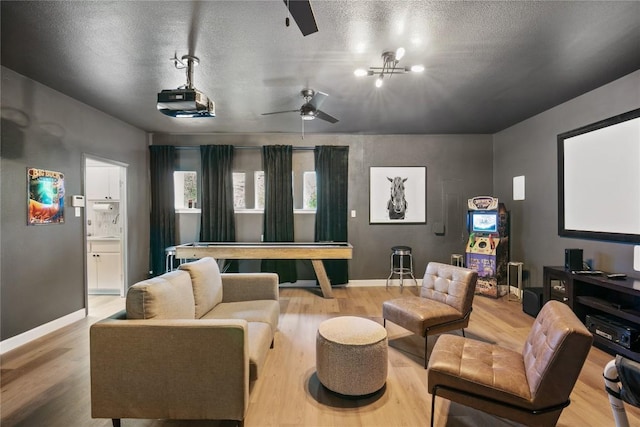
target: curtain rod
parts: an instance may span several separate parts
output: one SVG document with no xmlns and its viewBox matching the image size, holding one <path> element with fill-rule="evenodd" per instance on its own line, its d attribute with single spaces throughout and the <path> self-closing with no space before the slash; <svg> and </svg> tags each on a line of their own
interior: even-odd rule
<svg viewBox="0 0 640 427">
<path fill-rule="evenodd" d="M 315 149 L 315 147 L 303 146 L 294 146 L 293 145 L 292 150 L 297 151 L 311 151 Z M 200 145 L 196 145 L 198 146 L 176 146 L 174 147 L 178 150 L 185 150 L 198 149 L 199 151 Z M 263 146 L 243 146 L 233 145 L 234 149 L 262 149 Z"/>
</svg>

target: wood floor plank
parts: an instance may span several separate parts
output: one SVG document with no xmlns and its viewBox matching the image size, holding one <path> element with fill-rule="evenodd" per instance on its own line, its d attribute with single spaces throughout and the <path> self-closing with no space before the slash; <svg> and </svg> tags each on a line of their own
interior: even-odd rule
<svg viewBox="0 0 640 427">
<path fill-rule="evenodd" d="M 381 311 L 382 301 L 398 296 L 416 294 L 416 287 L 345 287 L 333 289 L 334 299 L 322 298 L 320 289 L 281 288 L 281 317 L 274 348 L 269 352 L 261 378 L 251 385 L 250 404 L 245 427 L 293 427 L 356 426 L 415 427 L 428 425 L 431 401 L 427 388 L 426 371 L 423 367 L 424 340 L 389 322 L 387 328 L 389 339 L 389 368 L 387 381 L 383 391 L 367 398 L 344 399 L 328 391 L 319 383 L 315 371 L 315 342 L 318 325 L 324 320 L 338 315 L 350 315 L 366 317 L 382 324 Z M 89 380 L 89 328 L 92 323 L 124 308 L 124 298 L 110 296 L 91 296 L 89 317 L 3 355 L 1 362 L 1 395 L 2 411 L 0 423 L 3 427 L 21 426 L 76 427 L 104 427 L 112 425 L 109 419 L 91 419 Z M 476 296 L 469 326 L 465 336 L 499 344 L 519 352 L 534 319 L 522 312 L 520 303 L 480 296 Z M 558 426 L 614 426 L 613 418 L 602 380 L 602 369 L 613 356 L 593 347 L 571 396 L 572 404 L 562 412 Z M 514 424 L 439 398 L 436 404 L 436 421 L 438 426 L 510 426 Z M 123 427 L 229 427 L 235 425 L 228 421 L 181 421 L 124 419 Z M 640 409 L 627 406 L 627 412 L 631 425 L 640 425 Z M 438 337 L 429 337 L 429 347 L 433 346 Z"/>
</svg>

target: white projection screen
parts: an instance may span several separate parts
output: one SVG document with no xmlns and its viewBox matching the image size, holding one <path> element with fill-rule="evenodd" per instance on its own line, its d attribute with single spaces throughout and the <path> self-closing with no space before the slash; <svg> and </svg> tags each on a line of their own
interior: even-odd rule
<svg viewBox="0 0 640 427">
<path fill-rule="evenodd" d="M 558 232 L 560 236 L 636 243 L 640 243 L 640 108 L 581 128 L 558 135 Z"/>
</svg>

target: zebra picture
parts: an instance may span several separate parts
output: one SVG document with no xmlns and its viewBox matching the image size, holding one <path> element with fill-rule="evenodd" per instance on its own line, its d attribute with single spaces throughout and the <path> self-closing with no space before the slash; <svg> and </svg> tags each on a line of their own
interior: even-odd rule
<svg viewBox="0 0 640 427">
<path fill-rule="evenodd" d="M 393 178 L 387 177 L 387 178 L 391 183 L 390 194 L 390 198 L 387 203 L 387 209 L 390 220 L 404 220 L 408 207 L 408 205 L 405 196 L 405 186 L 404 184 L 408 178 L 401 178 L 399 175 Z"/>
<path fill-rule="evenodd" d="M 427 202 L 426 185 L 426 166 L 409 166 L 407 167 L 370 167 L 369 210 L 369 223 L 374 224 L 426 224 L 426 206 Z"/>
</svg>

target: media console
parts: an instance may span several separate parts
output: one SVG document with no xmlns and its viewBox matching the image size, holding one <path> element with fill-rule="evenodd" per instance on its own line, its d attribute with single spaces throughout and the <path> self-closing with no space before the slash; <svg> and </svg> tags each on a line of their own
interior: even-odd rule
<svg viewBox="0 0 640 427">
<path fill-rule="evenodd" d="M 596 275 L 576 274 L 561 267 L 545 266 L 543 270 L 543 301 L 546 302 L 552 299 L 561 301 L 567 304 L 573 311 L 590 329 L 594 336 L 594 345 L 612 354 L 619 354 L 636 361 L 640 362 L 640 341 L 637 336 L 640 329 L 640 278 L 627 277 L 620 279 L 611 279 L 607 277 L 607 273 Z"/>
</svg>

